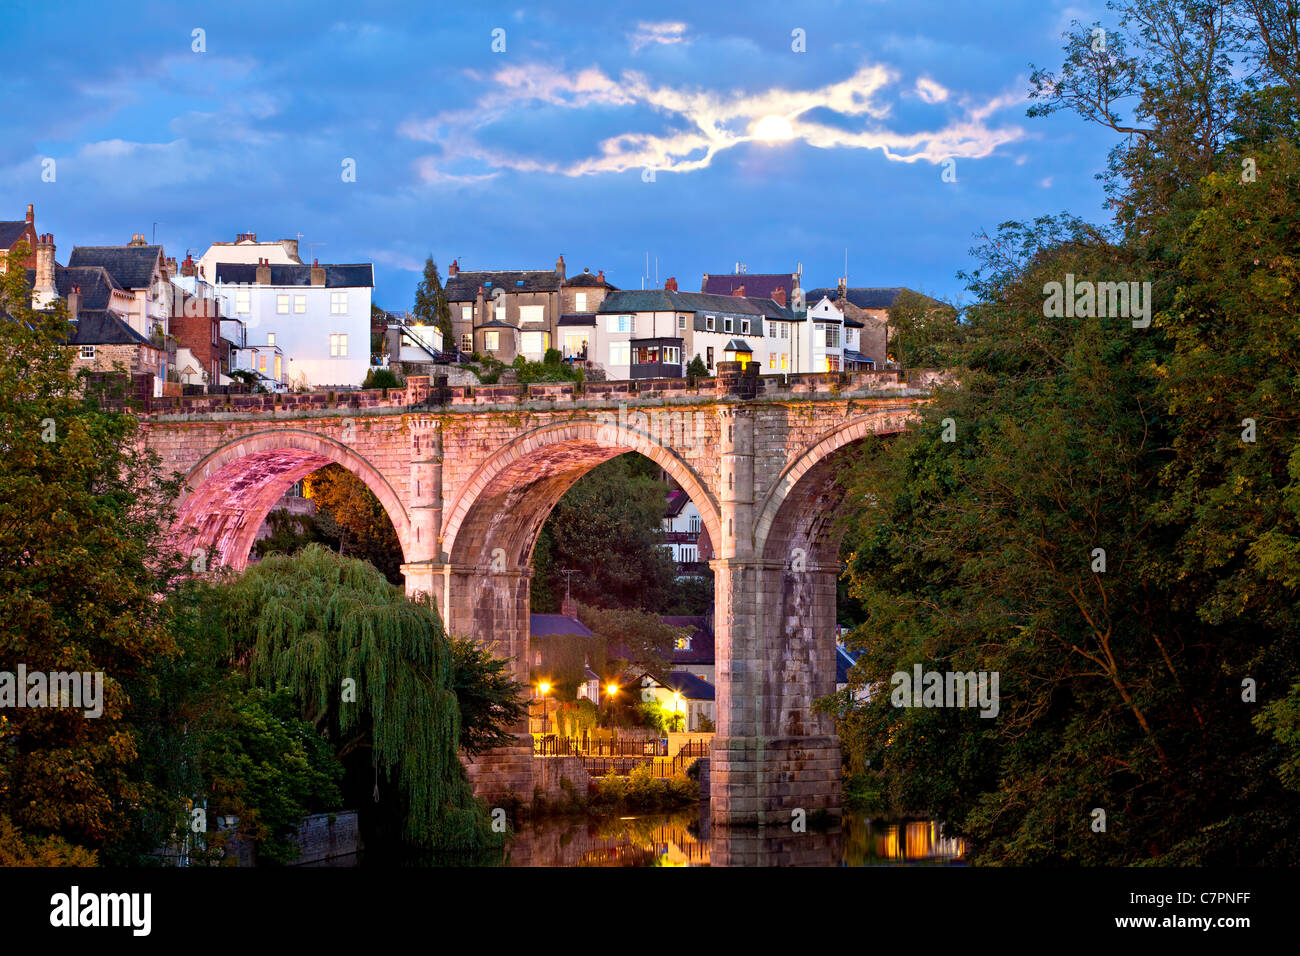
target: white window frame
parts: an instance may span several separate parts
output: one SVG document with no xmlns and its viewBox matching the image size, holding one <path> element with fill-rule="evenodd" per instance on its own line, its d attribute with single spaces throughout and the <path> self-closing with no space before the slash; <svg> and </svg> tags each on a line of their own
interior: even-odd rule
<svg viewBox="0 0 1300 956">
<path fill-rule="evenodd" d="M 612 366 L 630 366 L 631 362 L 631 347 L 630 342 L 613 342 L 609 343 L 609 364 Z"/>
<path fill-rule="evenodd" d="M 496 351 L 500 350 L 500 334 L 499 330 L 487 330 L 484 334 L 484 346 L 486 351 Z"/>
<path fill-rule="evenodd" d="M 348 355 L 348 335 L 345 333 L 330 333 L 330 358 L 346 358 Z"/>
<path fill-rule="evenodd" d="M 282 315 L 286 315 L 290 313 L 290 295 L 287 293 L 278 293 L 276 297 L 276 313 Z"/>
<path fill-rule="evenodd" d="M 276 332 L 267 332 L 267 343 L 268 347 L 274 347 L 276 344 Z"/>
<path fill-rule="evenodd" d="M 251 310 L 251 290 L 244 288 L 236 289 L 236 310 L 237 314 L 250 314 Z"/>
<path fill-rule="evenodd" d="M 682 315 L 678 315 L 678 330 L 681 331 L 686 329 L 686 316 Z"/>
<path fill-rule="evenodd" d="M 331 292 L 331 315 L 348 315 L 348 294 L 345 292 Z"/>
<path fill-rule="evenodd" d="M 80 358 L 83 360 L 93 360 L 95 357 L 95 345 L 82 345 L 80 348 Z"/>
<path fill-rule="evenodd" d="M 705 315 L 705 327 L 706 331 L 715 331 L 715 316 L 711 315 Z"/>
<path fill-rule="evenodd" d="M 575 293 L 574 301 L 575 303 L 575 312 L 582 313 L 587 311 L 587 293 L 583 292 Z"/>
<path fill-rule="evenodd" d="M 461 334 L 461 338 L 460 343 L 462 352 L 471 353 L 473 350 L 473 338 L 472 333 L 466 332 Z"/>
<path fill-rule="evenodd" d="M 307 309 L 306 302 L 306 294 L 295 294 L 293 308 L 294 314 L 306 314 Z"/>
</svg>

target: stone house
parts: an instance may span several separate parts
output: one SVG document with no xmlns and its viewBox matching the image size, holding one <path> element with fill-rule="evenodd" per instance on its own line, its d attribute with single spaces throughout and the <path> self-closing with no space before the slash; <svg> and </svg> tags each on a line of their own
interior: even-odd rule
<svg viewBox="0 0 1300 956">
<path fill-rule="evenodd" d="M 34 205 L 29 203 L 27 207 L 25 220 L 0 221 L 0 273 L 6 272 L 8 253 L 21 242 L 26 244 L 27 254 L 22 263 L 24 268 L 35 269 L 35 250 L 38 238 L 34 226 Z"/>
<path fill-rule="evenodd" d="M 173 299 L 170 275 L 174 273 L 174 264 L 167 260 L 162 246 L 148 244 L 142 234 L 135 234 L 126 246 L 74 246 L 68 260 L 68 268 L 102 267 L 109 273 L 120 288 L 130 294 L 133 300 L 130 311 L 125 317 L 129 325 L 143 337 L 151 338 L 158 327 L 165 335 L 170 333 L 170 316 L 173 311 Z"/>
</svg>

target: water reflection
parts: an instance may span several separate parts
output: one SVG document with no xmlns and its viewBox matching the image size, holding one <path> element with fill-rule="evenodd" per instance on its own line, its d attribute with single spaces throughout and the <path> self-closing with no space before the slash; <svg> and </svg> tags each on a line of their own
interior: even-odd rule
<svg viewBox="0 0 1300 956">
<path fill-rule="evenodd" d="M 933 820 L 874 821 L 858 816 L 845 816 L 840 826 L 801 833 L 772 828 L 710 828 L 707 803 L 699 809 L 670 814 L 592 820 L 559 818 L 535 821 L 516 833 L 508 851 L 507 866 L 842 866 L 960 864 L 966 861 L 967 847 L 963 839 L 944 836 L 941 824 Z"/>
</svg>

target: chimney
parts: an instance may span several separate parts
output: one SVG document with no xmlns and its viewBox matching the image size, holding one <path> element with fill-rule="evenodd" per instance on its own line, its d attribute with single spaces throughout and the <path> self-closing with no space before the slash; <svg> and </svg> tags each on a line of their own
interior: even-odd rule
<svg viewBox="0 0 1300 956">
<path fill-rule="evenodd" d="M 280 239 L 279 244 L 288 256 L 294 262 L 300 262 L 299 255 L 299 244 L 297 239 Z"/>
<path fill-rule="evenodd" d="M 555 270 L 559 276 L 560 280 L 563 282 L 566 277 L 564 257 L 561 254 L 556 261 Z"/>
<path fill-rule="evenodd" d="M 744 285 L 739 286 L 734 288 L 731 295 L 735 297 L 744 297 L 746 293 Z"/>
<path fill-rule="evenodd" d="M 185 276 L 195 276 L 197 271 L 196 264 L 192 258 L 192 254 L 187 253 L 186 258 L 180 267 L 180 275 Z"/>
<path fill-rule="evenodd" d="M 34 204 L 29 203 L 27 206 L 26 215 L 26 223 L 30 224 L 34 224 Z"/>
<path fill-rule="evenodd" d="M 837 297 L 839 301 L 844 301 L 846 298 L 846 291 L 847 285 L 846 278 L 841 277 L 838 281 L 838 295 Z"/>
<path fill-rule="evenodd" d="M 177 261 L 174 256 L 166 259 L 167 272 L 169 276 L 176 276 L 178 273 Z"/>
<path fill-rule="evenodd" d="M 312 286 L 325 286 L 326 282 L 326 271 L 324 267 L 319 266 L 318 259 L 314 259 L 312 265 L 310 279 Z"/>
<path fill-rule="evenodd" d="M 577 618 L 578 611 L 577 604 L 567 592 L 561 604 L 561 613 L 566 616 L 572 618 Z"/>
<path fill-rule="evenodd" d="M 58 296 L 55 284 L 55 246 L 52 234 L 38 235 L 35 253 L 35 275 L 32 293 L 32 308 L 44 309 Z"/>
<path fill-rule="evenodd" d="M 200 265 L 198 272 L 200 278 L 206 278 L 205 273 L 205 266 Z"/>
<path fill-rule="evenodd" d="M 603 269 L 598 271 L 597 278 L 598 281 L 603 283 L 605 280 Z"/>
<path fill-rule="evenodd" d="M 74 285 L 71 289 L 66 300 L 66 305 L 69 318 L 75 321 L 78 317 L 81 301 L 80 286 Z"/>
<path fill-rule="evenodd" d="M 133 234 L 131 240 L 127 245 L 131 247 L 142 247 L 148 245 L 144 238 L 143 234 Z"/>
<path fill-rule="evenodd" d="M 255 273 L 255 282 L 259 285 L 269 285 L 271 281 L 271 272 L 268 260 L 259 258 L 257 267 Z"/>
<path fill-rule="evenodd" d="M 237 234 L 236 243 L 247 241 L 255 243 L 257 240 L 256 233 L 253 233 L 243 233 Z"/>
<path fill-rule="evenodd" d="M 675 277 L 670 277 L 665 280 L 664 291 L 678 291 L 678 285 Z"/>
<path fill-rule="evenodd" d="M 784 287 L 778 286 L 773 291 L 771 297 L 777 304 L 783 307 L 787 306 L 786 291 Z"/>
<path fill-rule="evenodd" d="M 448 278 L 453 277 L 457 275 L 459 271 L 458 260 L 454 259 L 448 268 Z"/>
</svg>

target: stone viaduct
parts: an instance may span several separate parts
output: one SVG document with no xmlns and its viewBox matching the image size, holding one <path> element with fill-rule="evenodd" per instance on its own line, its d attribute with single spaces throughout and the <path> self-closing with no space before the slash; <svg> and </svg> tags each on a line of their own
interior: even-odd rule
<svg viewBox="0 0 1300 956">
<path fill-rule="evenodd" d="M 294 482 L 328 463 L 339 463 L 360 477 L 384 504 L 402 545 L 407 593 L 434 600 L 449 633 L 472 636 L 515 662 L 517 678 L 528 683 L 530 561 L 537 534 L 552 507 L 582 474 L 614 456 L 635 451 L 656 462 L 683 487 L 697 506 L 714 548 L 717 719 L 712 759 L 712 816 L 715 824 L 789 824 L 791 809 L 839 811 L 841 756 L 830 719 L 813 711 L 812 701 L 833 691 L 836 582 L 840 567 L 833 519 L 844 498 L 835 483 L 848 447 L 868 435 L 898 432 L 942 373 L 875 372 L 763 377 L 724 363 L 716 379 L 460 387 L 413 377 L 402 390 L 283 395 L 144 399 L 142 440 L 161 455 L 165 470 L 188 476 L 173 539 L 182 550 L 215 548 L 223 564 L 241 570 L 268 510 Z M 518 745 L 479 759 L 469 768 L 477 790 L 490 799 L 509 790 L 530 797 L 537 759 L 523 736 Z"/>
</svg>

